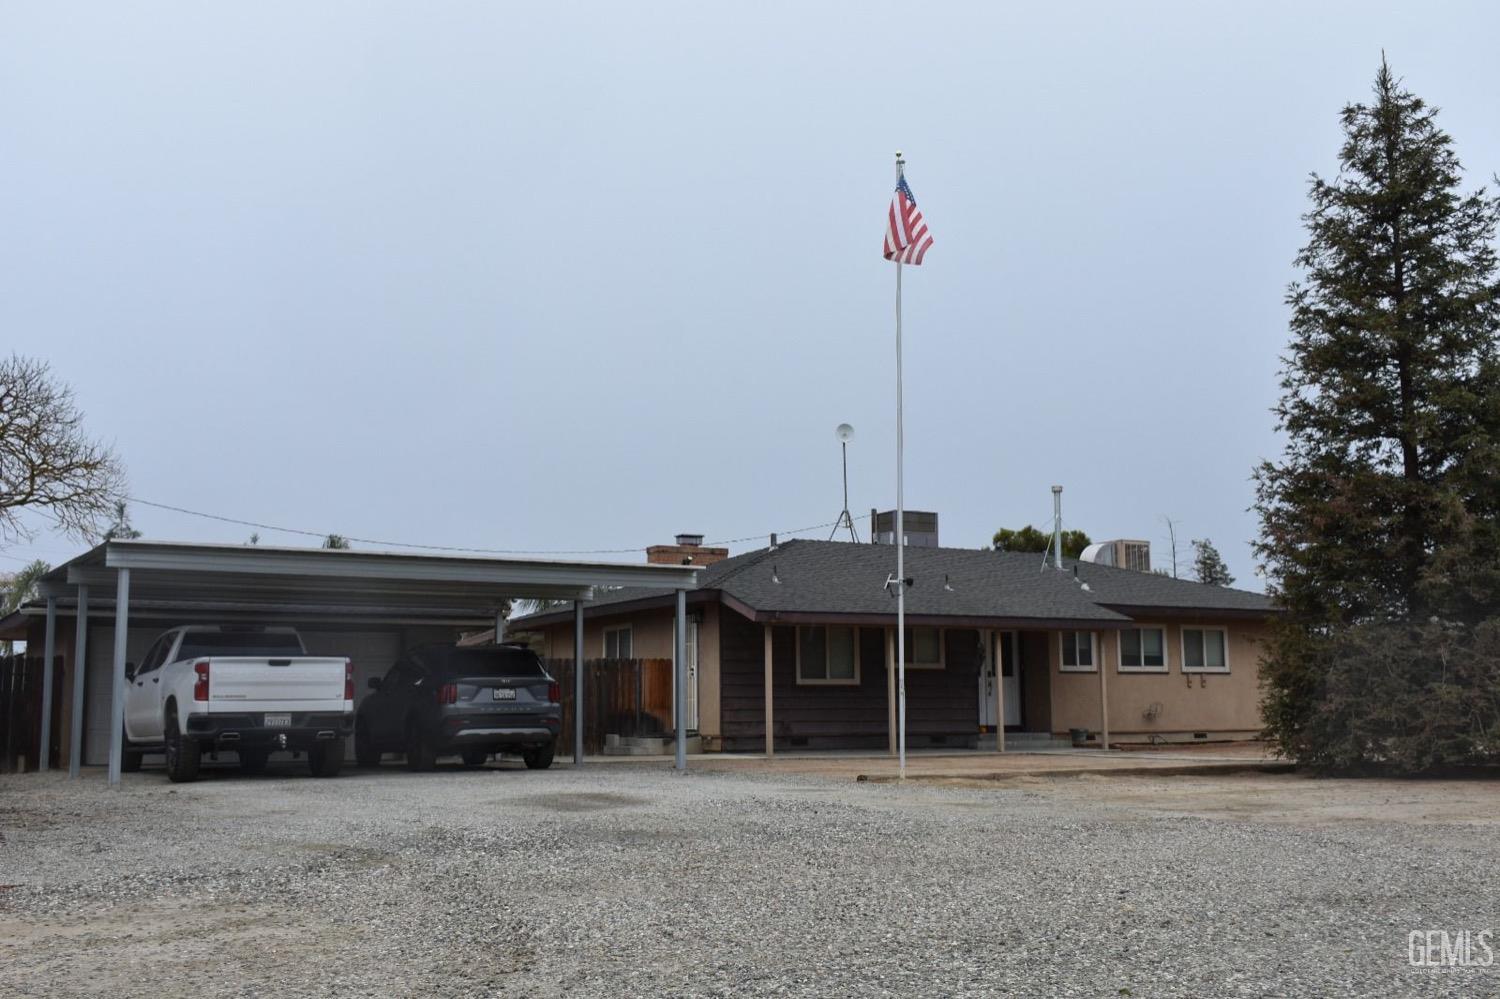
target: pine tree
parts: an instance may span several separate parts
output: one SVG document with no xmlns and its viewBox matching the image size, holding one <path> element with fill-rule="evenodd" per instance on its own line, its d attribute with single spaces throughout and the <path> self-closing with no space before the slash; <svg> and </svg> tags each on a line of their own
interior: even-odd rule
<svg viewBox="0 0 1500 999">
<path fill-rule="evenodd" d="M 1200 582 L 1210 585 L 1229 587 L 1233 584 L 1234 579 L 1222 557 L 1209 539 L 1195 539 L 1191 541 L 1194 551 L 1194 570 L 1196 579 Z"/>
<path fill-rule="evenodd" d="M 1371 647 L 1366 629 L 1383 629 L 1391 642 L 1418 642 L 1416 628 L 1437 617 L 1472 629 L 1496 615 L 1500 595 L 1500 303 L 1494 245 L 1500 202 L 1483 192 L 1461 193 L 1461 167 L 1450 138 L 1436 125 L 1436 111 L 1406 90 L 1382 59 L 1371 103 L 1345 107 L 1339 175 L 1311 180 L 1307 244 L 1296 259 L 1306 278 L 1289 289 L 1291 342 L 1284 363 L 1277 417 L 1288 442 L 1280 461 L 1263 463 L 1255 473 L 1262 535 L 1256 549 L 1287 615 L 1263 673 L 1267 730 L 1291 756 L 1343 765 L 1385 755 L 1376 726 L 1363 730 L 1362 743 L 1329 748 L 1364 707 L 1359 700 L 1365 657 L 1340 657 L 1339 651 Z M 1420 675 L 1409 689 L 1424 690 Z"/>
</svg>

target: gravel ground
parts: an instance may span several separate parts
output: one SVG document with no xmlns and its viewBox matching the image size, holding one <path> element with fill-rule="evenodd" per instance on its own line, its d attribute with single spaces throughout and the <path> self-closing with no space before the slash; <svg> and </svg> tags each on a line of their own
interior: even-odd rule
<svg viewBox="0 0 1500 999">
<path fill-rule="evenodd" d="M 315 781 L 289 769 L 256 779 L 227 775 L 176 787 L 157 774 L 128 775 L 122 790 L 40 774 L 0 779 L 0 996 L 373 996 L 812 995 L 1293 996 L 1500 995 L 1500 967 L 1416 970 L 1406 961 L 1409 930 L 1500 928 L 1500 827 L 1493 821 L 1263 820 L 1234 809 L 1200 817 L 1154 806 L 1152 793 L 1123 794 L 1132 778 L 1065 779 L 986 787 L 869 785 L 817 777 L 736 773 L 678 775 L 652 766 L 562 767 L 544 773 L 497 767 L 417 776 L 392 769 Z M 1253 802 L 1301 778 L 1227 775 L 1210 780 Z M 1379 809 L 1378 786 L 1327 782 Z"/>
</svg>

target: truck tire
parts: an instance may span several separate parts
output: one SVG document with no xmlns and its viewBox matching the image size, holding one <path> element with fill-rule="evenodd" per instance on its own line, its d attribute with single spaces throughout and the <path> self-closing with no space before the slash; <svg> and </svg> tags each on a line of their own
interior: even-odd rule
<svg viewBox="0 0 1500 999">
<path fill-rule="evenodd" d="M 184 737 L 180 731 L 175 707 L 169 707 L 164 723 L 166 771 L 170 781 L 175 783 L 192 782 L 198 778 L 201 758 L 200 744 L 195 740 Z"/>
<path fill-rule="evenodd" d="M 240 772 L 249 775 L 256 775 L 264 773 L 269 755 L 268 750 L 246 749 L 238 750 L 238 765 Z"/>
<path fill-rule="evenodd" d="M 552 765 L 555 753 L 555 739 L 542 746 L 526 749 L 523 753 L 523 759 L 528 769 L 547 769 Z"/>
<path fill-rule="evenodd" d="M 408 770 L 415 772 L 426 772 L 435 769 L 436 751 L 429 741 L 425 739 L 416 724 L 409 724 L 407 729 L 405 757 Z"/>
<path fill-rule="evenodd" d="M 127 737 L 122 733 L 121 772 L 134 773 L 140 771 L 142 763 L 143 752 L 133 749 Z"/>
<path fill-rule="evenodd" d="M 362 768 L 378 768 L 381 762 L 382 753 L 368 733 L 368 729 L 364 727 L 357 720 L 354 735 L 356 765 Z"/>
<path fill-rule="evenodd" d="M 464 765 L 468 767 L 476 767 L 481 766 L 487 761 L 491 751 L 485 747 L 467 747 L 462 750 L 461 754 Z"/>
<path fill-rule="evenodd" d="M 342 739 L 319 742 L 310 749 L 308 755 L 309 766 L 312 776 L 320 778 L 329 778 L 337 776 L 341 769 L 345 754 L 345 745 Z"/>
</svg>

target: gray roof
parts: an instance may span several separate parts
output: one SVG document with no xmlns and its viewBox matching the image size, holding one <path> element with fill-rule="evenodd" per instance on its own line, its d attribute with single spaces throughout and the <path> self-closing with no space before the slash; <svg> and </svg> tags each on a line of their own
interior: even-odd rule
<svg viewBox="0 0 1500 999">
<path fill-rule="evenodd" d="M 1076 625 L 1119 626 L 1130 619 L 1119 609 L 1269 614 L 1275 611 L 1264 595 L 1117 568 L 1067 561 L 1063 572 L 1042 565 L 1041 555 L 966 549 L 908 547 L 905 571 L 914 584 L 908 589 L 906 611 L 911 617 L 1071 623 Z M 882 585 L 894 571 L 894 553 L 889 546 L 830 541 L 790 540 L 773 549 L 762 549 L 716 563 L 699 571 L 699 591 L 715 592 L 762 618 L 809 615 L 870 617 L 895 614 L 895 600 Z M 600 593 L 588 607 L 591 613 L 608 613 L 609 606 L 670 598 L 671 590 L 624 588 Z M 516 627 L 566 621 L 570 612 L 550 612 L 517 619 Z"/>
</svg>

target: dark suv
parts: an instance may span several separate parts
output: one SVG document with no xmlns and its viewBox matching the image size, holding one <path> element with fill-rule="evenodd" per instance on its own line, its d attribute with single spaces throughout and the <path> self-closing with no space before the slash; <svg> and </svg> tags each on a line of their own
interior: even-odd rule
<svg viewBox="0 0 1500 999">
<path fill-rule="evenodd" d="M 406 651 L 384 678 L 368 681 L 373 692 L 360 703 L 355 722 L 355 757 L 362 768 L 378 766 L 383 752 L 404 752 L 409 770 L 431 770 L 438 756 L 457 753 L 469 767 L 483 764 L 492 752 L 519 752 L 530 769 L 550 767 L 561 724 L 560 690 L 535 653 L 520 645 L 461 647 L 450 644 L 433 644 Z"/>
</svg>

